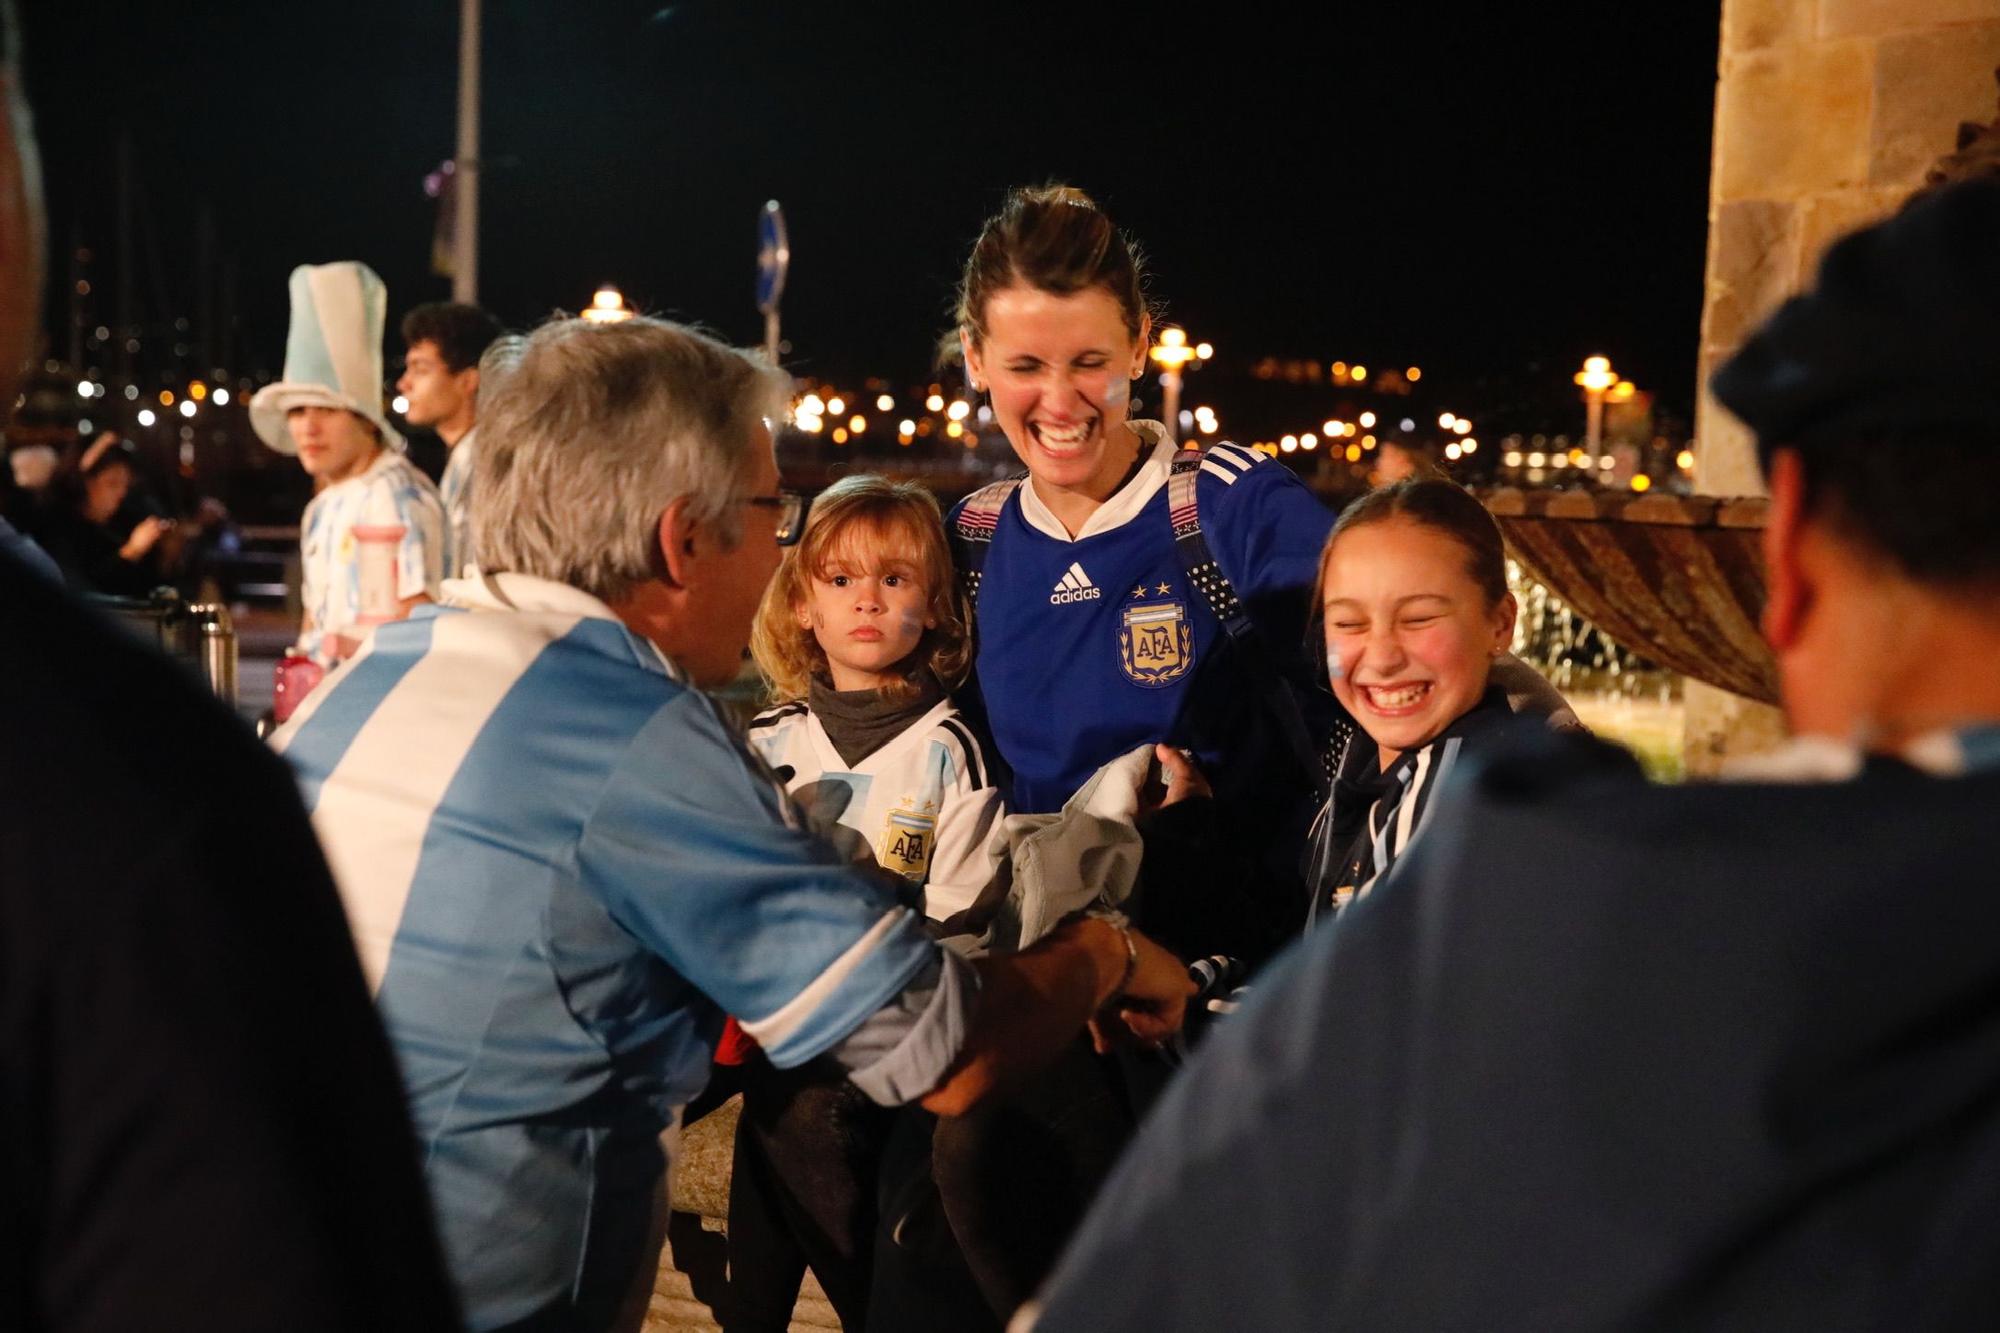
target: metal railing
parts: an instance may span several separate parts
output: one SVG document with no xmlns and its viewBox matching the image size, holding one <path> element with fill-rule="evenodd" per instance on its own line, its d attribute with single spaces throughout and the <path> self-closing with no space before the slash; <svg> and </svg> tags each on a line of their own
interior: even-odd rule
<svg viewBox="0 0 2000 1333">
<path fill-rule="evenodd" d="M 188 603 L 174 590 L 163 587 L 147 598 L 86 595 L 84 600 L 195 673 L 220 699 L 233 708 L 238 700 L 238 642 L 233 620 L 227 606 L 211 603 Z"/>
</svg>

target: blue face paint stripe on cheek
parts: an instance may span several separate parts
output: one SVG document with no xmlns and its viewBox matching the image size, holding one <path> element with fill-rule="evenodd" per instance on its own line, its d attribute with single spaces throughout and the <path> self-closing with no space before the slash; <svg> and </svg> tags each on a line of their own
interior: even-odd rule
<svg viewBox="0 0 2000 1333">
<path fill-rule="evenodd" d="M 1344 679 L 1345 671 L 1337 651 L 1329 650 L 1326 656 L 1327 665 L 1330 679 L 1335 680 Z"/>
<path fill-rule="evenodd" d="M 1121 404 L 1129 397 L 1130 387 L 1130 381 L 1120 377 L 1114 377 L 1107 386 L 1104 396 L 1104 403 L 1108 406 Z"/>
</svg>

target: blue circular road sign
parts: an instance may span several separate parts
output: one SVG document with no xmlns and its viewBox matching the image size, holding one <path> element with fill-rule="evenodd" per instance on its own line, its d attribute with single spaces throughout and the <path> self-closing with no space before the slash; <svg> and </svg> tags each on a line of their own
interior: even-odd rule
<svg viewBox="0 0 2000 1333">
<path fill-rule="evenodd" d="M 758 217 L 758 251 L 756 298 L 759 309 L 767 315 L 776 311 L 782 294 L 790 257 L 786 227 L 781 207 L 775 199 L 765 204 Z"/>
</svg>

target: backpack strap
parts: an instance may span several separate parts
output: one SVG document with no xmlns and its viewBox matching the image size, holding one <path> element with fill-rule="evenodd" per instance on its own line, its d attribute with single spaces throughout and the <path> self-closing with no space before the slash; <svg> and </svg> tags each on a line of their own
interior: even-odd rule
<svg viewBox="0 0 2000 1333">
<path fill-rule="evenodd" d="M 1197 484 L 1203 457 L 1200 447 L 1181 448 L 1171 460 L 1168 484 L 1168 505 L 1177 553 L 1190 582 L 1231 639 L 1240 642 L 1256 632 L 1234 588 L 1214 558 L 1201 528 L 1197 498 Z"/>
<path fill-rule="evenodd" d="M 1281 677 L 1232 583 L 1216 561 L 1202 532 L 1197 495 L 1204 454 L 1198 445 L 1179 449 L 1171 462 L 1168 483 L 1168 504 L 1177 553 L 1187 578 L 1243 656 L 1250 673 L 1294 756 L 1310 779 L 1328 788 L 1352 729 L 1342 719 L 1330 737 L 1317 741 L 1307 726 L 1293 687 Z"/>
<path fill-rule="evenodd" d="M 951 532 L 954 559 L 969 610 L 975 612 L 984 564 L 1000 517 L 1008 501 L 1026 478 L 1025 472 L 984 486 L 967 497 L 956 513 Z"/>
</svg>

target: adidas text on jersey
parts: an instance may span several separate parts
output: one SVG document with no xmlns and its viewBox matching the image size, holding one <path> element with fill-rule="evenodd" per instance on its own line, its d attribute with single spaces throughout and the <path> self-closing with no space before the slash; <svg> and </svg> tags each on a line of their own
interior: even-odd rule
<svg viewBox="0 0 2000 1333">
<path fill-rule="evenodd" d="M 1048 600 L 1055 605 L 1101 599 L 1101 589 L 1094 585 L 1079 563 L 1073 562 L 1053 590 Z"/>
</svg>

